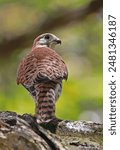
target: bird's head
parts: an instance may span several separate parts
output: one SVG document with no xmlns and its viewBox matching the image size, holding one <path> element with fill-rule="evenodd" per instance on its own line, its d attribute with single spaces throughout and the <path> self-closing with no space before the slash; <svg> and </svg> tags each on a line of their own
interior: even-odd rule
<svg viewBox="0 0 120 150">
<path fill-rule="evenodd" d="M 37 48 L 38 47 L 45 47 L 43 46 L 53 48 L 55 45 L 60 44 L 61 44 L 61 40 L 57 37 L 54 35 L 50 33 L 45 33 L 39 36 L 34 40 L 33 47 Z"/>
</svg>

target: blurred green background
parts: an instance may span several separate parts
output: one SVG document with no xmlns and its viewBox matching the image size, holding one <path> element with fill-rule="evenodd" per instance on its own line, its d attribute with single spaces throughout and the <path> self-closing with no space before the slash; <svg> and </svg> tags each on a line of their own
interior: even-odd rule
<svg viewBox="0 0 120 150">
<path fill-rule="evenodd" d="M 102 54 L 102 7 L 97 8 L 94 4 L 96 1 L 96 6 L 100 1 L 94 0 L 94 3 L 90 0 L 50 0 L 0 0 L 0 110 L 5 110 L 15 111 L 21 114 L 25 113 L 29 113 L 34 114 L 34 102 L 29 94 L 23 87 L 16 84 L 16 73 L 17 67 L 20 61 L 25 54 L 31 49 L 34 38 L 40 34 L 46 32 L 50 32 L 54 34 L 59 37 L 62 41 L 62 45 L 55 48 L 58 53 L 62 56 L 67 65 L 69 73 L 69 77 L 67 82 L 63 81 L 63 89 L 62 94 L 57 104 L 56 113 L 57 117 L 64 119 L 70 120 L 90 120 L 98 122 L 102 122 Z M 92 10 L 96 7 L 95 11 L 92 12 Z M 91 11 L 87 10 L 91 7 Z"/>
</svg>

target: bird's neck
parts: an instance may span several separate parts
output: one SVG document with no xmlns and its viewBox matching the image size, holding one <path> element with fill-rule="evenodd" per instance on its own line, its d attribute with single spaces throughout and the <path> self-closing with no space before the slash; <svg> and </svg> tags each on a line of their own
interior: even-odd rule
<svg viewBox="0 0 120 150">
<path fill-rule="evenodd" d="M 33 45 L 32 50 L 33 50 L 37 48 L 43 48 L 43 47 L 47 48 L 54 49 L 55 45 L 53 44 L 49 45 Z"/>
<path fill-rule="evenodd" d="M 47 47 L 49 46 L 46 45 L 36 45 L 35 48 Z"/>
</svg>

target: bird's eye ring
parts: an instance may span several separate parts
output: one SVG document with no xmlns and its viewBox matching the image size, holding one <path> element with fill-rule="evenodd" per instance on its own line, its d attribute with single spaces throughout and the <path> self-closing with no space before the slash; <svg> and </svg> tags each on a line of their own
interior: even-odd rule
<svg viewBox="0 0 120 150">
<path fill-rule="evenodd" d="M 50 37 L 51 36 L 47 35 L 46 34 L 45 39 L 50 39 Z"/>
</svg>

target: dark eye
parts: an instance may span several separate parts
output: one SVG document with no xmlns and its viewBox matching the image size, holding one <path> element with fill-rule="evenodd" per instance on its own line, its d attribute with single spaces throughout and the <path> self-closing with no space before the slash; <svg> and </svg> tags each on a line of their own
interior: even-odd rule
<svg viewBox="0 0 120 150">
<path fill-rule="evenodd" d="M 46 34 L 45 39 L 49 40 L 47 39 L 50 39 L 50 37 L 51 36 L 47 35 Z"/>
</svg>

